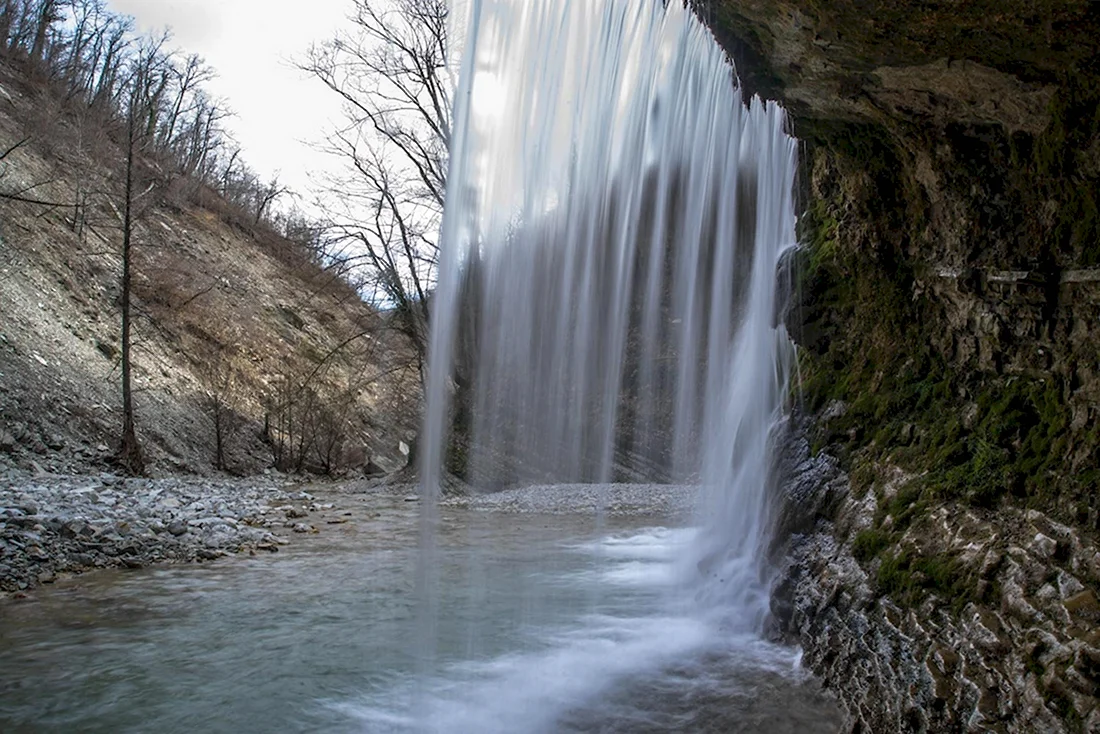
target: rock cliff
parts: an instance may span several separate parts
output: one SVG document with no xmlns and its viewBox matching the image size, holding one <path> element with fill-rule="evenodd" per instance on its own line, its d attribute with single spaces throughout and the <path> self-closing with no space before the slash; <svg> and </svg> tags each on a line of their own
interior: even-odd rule
<svg viewBox="0 0 1100 734">
<path fill-rule="evenodd" d="M 714 0 L 697 6 L 733 59 L 747 89 L 784 102 L 803 148 L 802 275 L 789 321 L 801 347 L 803 403 L 809 416 L 804 461 L 831 466 L 801 496 L 812 510 L 793 542 L 788 581 L 792 632 L 805 646 L 809 663 L 838 691 L 855 729 L 923 731 L 1099 731 L 1096 543 L 1100 463 L 1100 5 L 1094 2 L 903 2 Z"/>
</svg>

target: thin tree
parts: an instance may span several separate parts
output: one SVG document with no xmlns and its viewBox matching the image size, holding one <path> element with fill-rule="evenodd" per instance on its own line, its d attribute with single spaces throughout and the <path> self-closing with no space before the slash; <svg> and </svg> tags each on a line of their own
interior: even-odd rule
<svg viewBox="0 0 1100 734">
<path fill-rule="evenodd" d="M 127 117 L 126 144 L 126 165 L 122 241 L 121 314 L 121 376 L 123 423 L 118 458 L 119 462 L 129 473 L 139 475 L 144 474 L 144 460 L 141 445 L 137 437 L 134 413 L 132 383 L 132 343 L 131 334 L 132 324 L 131 305 L 132 283 L 134 198 L 134 168 L 136 148 L 138 93 L 140 85 L 135 84 Z"/>
<path fill-rule="evenodd" d="M 438 251 L 437 235 L 444 199 L 453 85 L 447 67 L 448 0 L 398 0 L 384 5 L 368 0 L 355 0 L 352 30 L 323 45 L 314 47 L 301 67 L 312 74 L 343 101 L 345 124 L 332 132 L 324 149 L 345 161 L 345 175 L 334 177 L 322 204 L 341 243 L 329 257 L 345 266 L 356 264 L 370 271 L 379 302 L 393 311 L 395 326 L 409 338 L 422 365 L 427 345 L 428 299 L 434 285 Z"/>
<path fill-rule="evenodd" d="M 122 225 L 121 328 L 121 377 L 123 424 L 117 459 L 121 466 L 131 474 L 142 475 L 145 469 L 142 447 L 137 437 L 133 400 L 132 377 L 132 290 L 134 242 L 134 228 L 137 197 L 135 179 L 137 159 L 142 151 L 142 144 L 147 137 L 147 117 L 156 97 L 156 69 L 165 63 L 160 51 L 168 36 L 162 36 L 159 40 L 151 39 L 144 43 L 135 58 L 131 72 L 129 101 L 126 112 L 126 162 Z"/>
</svg>

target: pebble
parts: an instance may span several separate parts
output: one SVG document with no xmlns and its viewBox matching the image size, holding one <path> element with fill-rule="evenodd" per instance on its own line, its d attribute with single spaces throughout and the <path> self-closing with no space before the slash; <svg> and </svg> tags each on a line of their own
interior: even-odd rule
<svg viewBox="0 0 1100 734">
<path fill-rule="evenodd" d="M 1034 538 L 1031 544 L 1031 548 L 1035 554 L 1042 558 L 1047 559 L 1052 558 L 1055 554 L 1057 550 L 1057 543 L 1054 539 L 1047 536 L 1042 533 L 1037 533 Z"/>
</svg>

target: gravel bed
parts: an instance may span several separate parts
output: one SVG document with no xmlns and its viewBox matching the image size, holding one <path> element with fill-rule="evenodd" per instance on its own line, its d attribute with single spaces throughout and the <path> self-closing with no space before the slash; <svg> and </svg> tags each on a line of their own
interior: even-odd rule
<svg viewBox="0 0 1100 734">
<path fill-rule="evenodd" d="M 296 521 L 318 508 L 312 495 L 274 479 L 218 480 L 187 478 L 149 479 L 124 479 L 108 475 L 80 477 L 50 477 L 8 479 L 0 483 L 0 591 L 17 593 L 57 578 L 58 574 L 110 567 L 140 567 L 164 561 L 189 562 L 209 560 L 235 552 L 264 550 L 273 552 L 288 541 L 271 532 L 279 527 L 298 532 L 313 532 L 312 527 Z"/>
<path fill-rule="evenodd" d="M 677 517 L 687 516 L 693 511 L 698 487 L 679 485 L 649 484 L 563 484 L 559 485 L 537 485 L 484 494 L 473 493 L 467 496 L 444 499 L 444 505 L 466 506 L 472 509 L 516 513 L 555 514 L 582 514 L 595 513 L 601 510 L 613 516 L 650 515 L 656 514 Z"/>
</svg>

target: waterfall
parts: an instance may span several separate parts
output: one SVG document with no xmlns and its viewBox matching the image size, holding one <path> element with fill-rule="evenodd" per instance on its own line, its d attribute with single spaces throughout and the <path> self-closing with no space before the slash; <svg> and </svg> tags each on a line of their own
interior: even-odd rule
<svg viewBox="0 0 1100 734">
<path fill-rule="evenodd" d="M 758 626 L 768 607 L 763 552 L 767 539 L 772 432 L 782 417 L 791 347 L 780 320 L 779 261 L 795 241 L 793 200 L 797 143 L 786 133 L 784 112 L 773 103 L 743 99 L 732 68 L 706 28 L 677 0 L 470 0 L 462 12 L 464 26 L 437 290 L 433 296 L 426 425 L 422 441 L 423 525 L 422 591 L 430 582 L 430 557 L 441 476 L 451 429 L 462 431 L 461 460 L 474 487 L 488 489 L 516 483 L 608 482 L 647 471 L 699 487 L 700 534 L 684 564 L 695 577 L 701 604 L 728 609 L 747 627 Z"/>
</svg>

